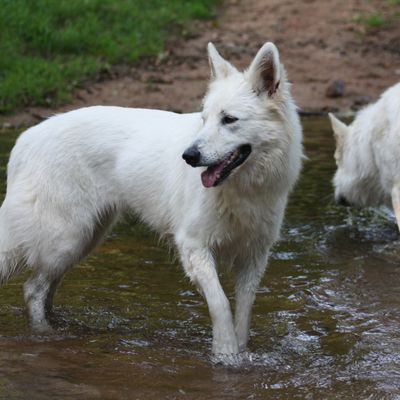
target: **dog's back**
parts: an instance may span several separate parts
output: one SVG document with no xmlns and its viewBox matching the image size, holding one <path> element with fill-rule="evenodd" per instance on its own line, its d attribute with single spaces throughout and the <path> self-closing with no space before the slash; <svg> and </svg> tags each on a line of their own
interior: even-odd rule
<svg viewBox="0 0 400 400">
<path fill-rule="evenodd" d="M 359 112 L 354 121 L 353 126 L 354 131 L 360 132 L 360 135 L 368 135 L 370 133 L 372 140 L 378 140 L 382 138 L 388 139 L 391 135 L 400 136 L 400 82 L 385 91 L 376 103 L 371 104 Z"/>
</svg>

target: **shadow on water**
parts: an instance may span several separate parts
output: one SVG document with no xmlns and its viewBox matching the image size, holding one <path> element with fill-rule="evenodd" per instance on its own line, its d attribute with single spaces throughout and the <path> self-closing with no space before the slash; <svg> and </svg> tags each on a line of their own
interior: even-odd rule
<svg viewBox="0 0 400 400">
<path fill-rule="evenodd" d="M 67 275 L 56 298 L 56 334 L 48 337 L 34 337 L 29 334 L 22 298 L 21 276 L 0 290 L 0 399 L 191 399 L 386 398 L 400 397 L 400 250 L 398 234 L 391 211 L 385 210 L 349 210 L 334 206 L 332 199 L 331 178 L 334 172 L 333 143 L 327 119 L 305 119 L 305 144 L 308 157 L 301 180 L 291 198 L 281 242 L 275 247 L 255 305 L 249 350 L 240 366 L 235 368 L 213 364 L 208 356 L 211 343 L 210 324 L 206 307 L 165 247 L 159 246 L 157 236 L 135 222 L 120 224 L 103 245 L 86 261 Z M 4 177 L 7 157 L 17 134 L 0 135 L 0 174 Z"/>
</svg>

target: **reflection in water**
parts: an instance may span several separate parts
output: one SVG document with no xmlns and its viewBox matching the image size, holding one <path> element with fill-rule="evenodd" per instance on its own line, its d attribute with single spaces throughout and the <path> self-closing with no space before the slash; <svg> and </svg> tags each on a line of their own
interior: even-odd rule
<svg viewBox="0 0 400 400">
<path fill-rule="evenodd" d="M 305 120 L 306 149 L 308 157 L 301 180 L 291 200 L 281 241 L 275 248 L 255 304 L 249 352 L 243 355 L 239 366 L 227 367 L 210 361 L 211 332 L 207 309 L 166 249 L 159 246 L 155 235 L 133 221 L 119 225 L 109 239 L 86 261 L 67 275 L 56 298 L 55 323 L 58 329 L 53 336 L 37 337 L 30 335 L 24 313 L 21 284 L 26 276 L 13 281 L 0 291 L 0 399 L 116 399 L 199 399 L 378 398 L 397 398 L 400 394 L 400 244 L 392 213 L 387 210 L 349 210 L 333 205 L 331 178 L 334 171 L 332 138 L 326 119 Z M 7 154 L 16 136 L 3 134 L 0 138 L 0 173 L 4 178 Z M 230 288 L 230 281 L 223 276 L 224 283 Z"/>
</svg>

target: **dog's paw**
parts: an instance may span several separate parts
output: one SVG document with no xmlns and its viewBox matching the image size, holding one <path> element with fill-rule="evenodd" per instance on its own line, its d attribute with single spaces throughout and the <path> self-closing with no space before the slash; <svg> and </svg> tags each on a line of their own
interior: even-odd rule
<svg viewBox="0 0 400 400">
<path fill-rule="evenodd" d="M 216 365 L 221 365 L 231 367 L 237 367 L 241 365 L 243 361 L 243 354 L 241 353 L 239 354 L 213 354 L 211 357 L 211 362 Z"/>
<path fill-rule="evenodd" d="M 51 326 L 47 321 L 42 321 L 33 323 L 32 321 L 31 325 L 31 329 L 35 335 L 50 335 L 54 333 L 54 329 Z"/>
<path fill-rule="evenodd" d="M 233 337 L 229 340 L 224 340 L 223 342 L 219 341 L 215 341 L 213 344 L 213 353 L 216 355 L 234 355 L 239 353 L 239 346 L 236 337 Z"/>
</svg>

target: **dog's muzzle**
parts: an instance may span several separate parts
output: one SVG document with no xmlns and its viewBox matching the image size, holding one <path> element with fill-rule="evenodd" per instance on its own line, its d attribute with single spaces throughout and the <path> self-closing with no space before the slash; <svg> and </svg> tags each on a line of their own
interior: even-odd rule
<svg viewBox="0 0 400 400">
<path fill-rule="evenodd" d="M 182 154 L 182 158 L 186 161 L 186 163 L 194 167 L 198 166 L 200 161 L 201 155 L 201 154 L 196 145 L 194 145 L 185 150 L 186 151 Z"/>
</svg>

